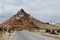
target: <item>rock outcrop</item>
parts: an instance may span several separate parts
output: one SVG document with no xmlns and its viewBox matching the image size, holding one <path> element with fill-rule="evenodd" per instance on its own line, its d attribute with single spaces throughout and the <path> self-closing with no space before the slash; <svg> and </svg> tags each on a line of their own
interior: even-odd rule
<svg viewBox="0 0 60 40">
<path fill-rule="evenodd" d="M 3 26 L 7 28 L 8 29 L 13 30 L 17 30 L 28 29 L 33 27 L 32 21 L 32 17 L 28 14 L 22 9 L 21 10 L 17 12 L 18 13 L 6 21 L 1 24 Z"/>
<path fill-rule="evenodd" d="M 13 30 L 17 30 L 30 29 L 37 28 L 37 29 L 41 28 L 39 29 L 60 29 L 60 27 L 58 26 L 53 25 L 39 21 L 34 18 L 29 14 L 27 13 L 22 9 L 21 10 L 17 12 L 18 13 L 12 16 L 12 17 L 1 24 L 0 23 L 1 27 L 2 27 L 2 26 L 6 28 L 6 29 Z"/>
</svg>

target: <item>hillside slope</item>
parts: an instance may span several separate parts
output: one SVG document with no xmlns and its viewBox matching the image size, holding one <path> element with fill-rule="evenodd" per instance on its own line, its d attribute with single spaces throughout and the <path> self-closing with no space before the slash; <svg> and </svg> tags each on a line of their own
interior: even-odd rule
<svg viewBox="0 0 60 40">
<path fill-rule="evenodd" d="M 31 18 L 33 18 L 22 9 L 21 10 L 17 12 L 18 13 L 6 21 L 1 24 L 3 26 L 7 28 L 7 29 L 14 30 L 19 30 L 27 28 L 32 28 L 33 26 Z"/>
<path fill-rule="evenodd" d="M 44 23 L 44 22 L 39 21 L 32 17 L 31 16 L 31 15 L 27 13 L 22 9 L 21 10 L 17 12 L 18 13 L 12 16 L 14 17 L 12 17 L 1 24 L 2 26 L 10 30 L 20 30 L 25 29 L 38 28 L 51 29 L 60 29 L 60 27 L 58 26 L 53 25 Z"/>
</svg>

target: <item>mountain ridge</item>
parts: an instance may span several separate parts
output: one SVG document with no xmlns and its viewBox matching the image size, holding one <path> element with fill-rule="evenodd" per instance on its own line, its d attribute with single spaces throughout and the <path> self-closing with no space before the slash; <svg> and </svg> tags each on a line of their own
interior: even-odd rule
<svg viewBox="0 0 60 40">
<path fill-rule="evenodd" d="M 10 18 L 1 24 L 1 28 L 2 26 L 6 28 L 7 29 L 16 31 L 15 30 L 17 30 L 18 31 L 19 29 L 19 31 L 25 29 L 33 29 L 34 28 L 39 29 L 43 28 L 44 29 L 52 29 L 50 28 L 55 29 L 59 29 L 60 27 L 58 26 L 53 25 L 48 23 L 46 23 L 39 21 L 31 16 L 31 15 L 27 13 L 22 9 L 18 11 L 17 14 L 14 15 Z"/>
</svg>

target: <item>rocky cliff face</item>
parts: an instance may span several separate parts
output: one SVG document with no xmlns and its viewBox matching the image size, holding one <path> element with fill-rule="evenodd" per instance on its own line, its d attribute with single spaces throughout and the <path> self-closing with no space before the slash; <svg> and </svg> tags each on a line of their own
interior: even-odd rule
<svg viewBox="0 0 60 40">
<path fill-rule="evenodd" d="M 21 10 L 17 12 L 18 13 L 3 23 L 1 25 L 7 28 L 7 29 L 14 30 L 19 30 L 31 28 L 33 27 L 32 18 L 29 14 L 27 14 L 22 8 Z"/>
</svg>

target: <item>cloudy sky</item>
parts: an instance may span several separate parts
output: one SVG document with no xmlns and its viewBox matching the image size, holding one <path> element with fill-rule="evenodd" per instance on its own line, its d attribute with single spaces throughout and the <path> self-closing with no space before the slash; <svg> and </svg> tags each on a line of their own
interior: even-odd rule
<svg viewBox="0 0 60 40">
<path fill-rule="evenodd" d="M 51 20 L 55 22 L 56 21 L 58 20 L 52 20 L 55 18 L 52 16 L 56 15 L 54 16 L 60 15 L 60 0 L 0 0 L 0 22 L 2 22 L 9 18 L 13 15 L 17 13 L 16 12 L 22 8 L 31 15 L 35 18 L 42 21 L 47 22 L 49 22 Z M 54 18 L 51 18 L 52 17 Z"/>
</svg>

